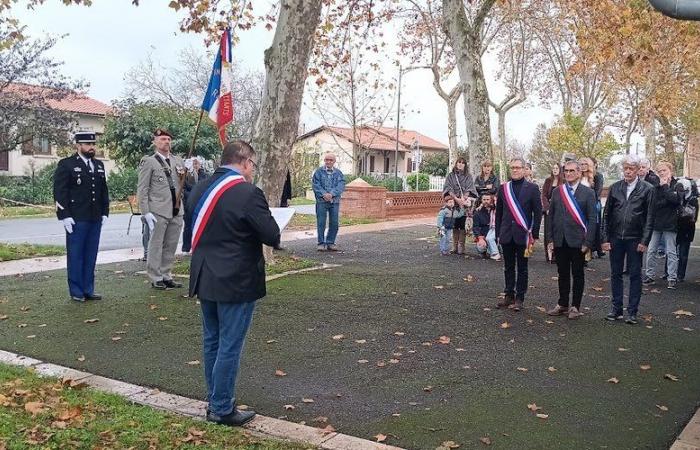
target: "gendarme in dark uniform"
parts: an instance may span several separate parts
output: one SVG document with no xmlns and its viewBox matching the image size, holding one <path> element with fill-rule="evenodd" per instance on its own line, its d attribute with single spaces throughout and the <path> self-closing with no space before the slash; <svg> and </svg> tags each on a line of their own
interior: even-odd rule
<svg viewBox="0 0 700 450">
<path fill-rule="evenodd" d="M 94 272 L 102 225 L 109 213 L 109 200 L 104 163 L 94 158 L 96 137 L 95 133 L 89 132 L 75 133 L 77 152 L 73 155 L 60 160 L 55 172 L 53 191 L 58 220 L 62 222 L 66 232 L 67 265 L 68 283 L 71 298 L 76 301 L 98 300 L 102 297 L 94 292 Z"/>
</svg>

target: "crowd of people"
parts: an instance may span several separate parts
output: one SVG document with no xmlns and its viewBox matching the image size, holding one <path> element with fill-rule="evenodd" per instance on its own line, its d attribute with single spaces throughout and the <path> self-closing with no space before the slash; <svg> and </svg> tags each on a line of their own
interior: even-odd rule
<svg viewBox="0 0 700 450">
<path fill-rule="evenodd" d="M 623 179 L 612 184 L 603 199 L 604 179 L 594 159 L 566 154 L 561 162 L 552 165 L 541 189 L 533 182 L 531 165 L 521 157 L 509 161 L 510 180 L 502 184 L 489 161 L 484 162 L 478 175 L 473 179 L 463 158 L 459 158 L 446 178 L 443 191 L 444 203 L 437 216 L 439 251 L 443 255 L 466 253 L 466 235 L 471 235 L 478 256 L 498 261 L 503 260 L 505 281 L 504 296 L 496 307 L 519 311 L 523 306 L 528 285 L 528 260 L 534 253 L 534 244 L 540 237 L 541 224 L 543 229 L 545 261 L 558 266 L 559 302 L 547 313 L 576 319 L 581 316 L 580 308 L 585 282 L 585 267 L 594 256 L 602 258 L 610 253 L 612 305 L 608 320 L 623 320 L 635 325 L 642 286 L 657 283 L 657 266 L 662 264 L 667 289 L 675 289 L 685 278 L 690 246 L 693 241 L 698 214 L 698 188 L 694 179 L 675 177 L 671 163 L 661 161 L 652 171 L 649 160 L 627 155 L 621 162 Z M 622 314 L 623 276 L 629 274 L 630 290 L 626 319 Z"/>
</svg>

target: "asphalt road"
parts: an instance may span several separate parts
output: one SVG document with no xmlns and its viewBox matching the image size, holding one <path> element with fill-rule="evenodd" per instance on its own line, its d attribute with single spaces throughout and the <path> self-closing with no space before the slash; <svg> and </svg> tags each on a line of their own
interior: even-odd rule
<svg viewBox="0 0 700 450">
<path fill-rule="evenodd" d="M 65 230 L 59 221 L 54 218 L 22 218 L 20 219 L 12 219 L 0 220 L 0 241 L 10 243 L 20 243 L 65 245 Z M 99 250 L 110 250 L 126 248 L 132 248 L 141 246 L 141 223 L 139 217 L 134 217 L 129 234 L 127 236 L 127 230 L 130 214 L 111 214 L 101 232 Z M 298 214 L 315 214 L 315 205 L 301 205 L 294 207 Z"/>
</svg>

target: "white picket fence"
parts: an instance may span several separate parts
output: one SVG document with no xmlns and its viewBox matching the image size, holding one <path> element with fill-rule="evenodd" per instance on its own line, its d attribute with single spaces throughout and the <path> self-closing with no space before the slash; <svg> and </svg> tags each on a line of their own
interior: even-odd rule
<svg viewBox="0 0 700 450">
<path fill-rule="evenodd" d="M 441 191 L 443 190 L 445 181 L 445 177 L 439 176 L 432 176 L 432 174 L 429 178 L 429 190 L 432 191 Z"/>
</svg>

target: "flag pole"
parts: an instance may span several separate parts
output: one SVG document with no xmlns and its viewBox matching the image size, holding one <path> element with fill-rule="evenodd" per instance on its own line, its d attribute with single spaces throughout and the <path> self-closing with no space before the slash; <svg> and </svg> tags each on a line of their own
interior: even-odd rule
<svg viewBox="0 0 700 450">
<path fill-rule="evenodd" d="M 194 151 L 195 146 L 197 138 L 203 116 L 204 110 L 200 108 L 200 113 L 196 126 L 191 146 L 189 151 L 188 158 L 188 159 L 191 158 Z"/>
</svg>

